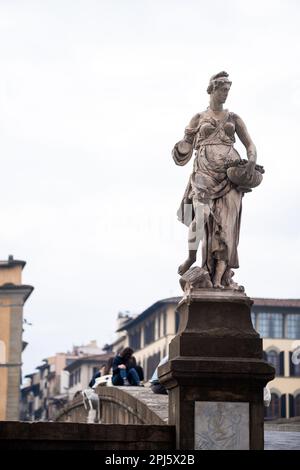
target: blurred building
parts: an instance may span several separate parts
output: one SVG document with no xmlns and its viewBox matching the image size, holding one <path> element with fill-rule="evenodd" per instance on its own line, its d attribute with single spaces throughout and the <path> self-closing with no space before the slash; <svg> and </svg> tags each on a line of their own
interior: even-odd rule
<svg viewBox="0 0 300 470">
<path fill-rule="evenodd" d="M 25 265 L 25 261 L 14 260 L 13 256 L 9 256 L 8 260 L 0 261 L 0 420 L 18 420 L 19 416 L 21 369 L 22 362 L 21 357 L 22 351 L 27 343 L 22 341 L 23 323 L 23 306 L 33 290 L 32 286 L 22 284 L 22 271 Z"/>
<path fill-rule="evenodd" d="M 271 406 L 266 409 L 266 418 L 273 419 L 274 418 L 300 416 L 300 299 L 269 299 L 255 298 L 252 310 L 252 321 L 255 328 L 263 339 L 263 343 L 265 359 L 274 365 L 276 372 L 276 378 L 268 384 L 272 394 Z M 113 352 L 117 353 L 127 346 L 131 347 L 137 360 L 144 368 L 145 378 L 149 380 L 157 364 L 168 353 L 168 345 L 176 333 L 179 325 L 179 314 L 176 309 L 181 297 L 173 297 L 166 299 L 160 300 L 149 307 L 136 317 L 118 317 L 117 340 L 110 345 Z"/>
<path fill-rule="evenodd" d="M 99 370 L 102 366 L 106 365 L 108 361 L 112 356 L 112 354 L 108 353 L 101 354 L 88 356 L 78 358 L 66 367 L 65 369 L 69 374 L 69 378 L 68 399 L 72 400 L 76 393 L 87 388 L 92 378 Z"/>
<path fill-rule="evenodd" d="M 110 355 L 106 354 L 103 349 L 97 346 L 97 342 L 93 340 L 89 344 L 80 346 L 73 346 L 72 351 L 64 353 L 58 353 L 43 360 L 43 364 L 39 365 L 33 373 L 26 375 L 24 384 L 21 390 L 21 405 L 20 420 L 27 421 L 44 420 L 42 421 L 54 420 L 60 409 L 67 404 L 77 391 L 87 387 L 95 371 L 104 364 Z"/>
<path fill-rule="evenodd" d="M 24 421 L 45 420 L 53 420 L 58 409 L 62 407 L 67 403 L 67 394 L 69 379 L 68 374 L 64 373 L 64 367 L 79 357 L 74 353 L 57 353 L 56 355 L 43 360 L 43 364 L 39 365 L 34 372 L 25 376 L 24 384 L 21 388 L 21 399 L 20 420 Z"/>
</svg>

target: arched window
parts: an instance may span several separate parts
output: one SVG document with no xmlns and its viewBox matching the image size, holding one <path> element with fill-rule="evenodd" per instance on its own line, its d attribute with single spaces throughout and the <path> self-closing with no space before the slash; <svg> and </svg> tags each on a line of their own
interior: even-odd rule
<svg viewBox="0 0 300 470">
<path fill-rule="evenodd" d="M 300 347 L 298 346 L 294 351 L 290 351 L 289 353 L 290 359 L 290 376 L 300 376 Z"/>
<path fill-rule="evenodd" d="M 0 363 L 4 364 L 5 362 L 6 364 L 6 346 L 4 342 L 5 341 L 0 340 Z"/>
<path fill-rule="evenodd" d="M 272 349 L 266 352 L 266 360 L 270 363 L 272 364 L 275 369 L 276 376 L 283 376 L 284 374 L 284 353 L 283 351 L 279 353 L 275 350 Z"/>
<path fill-rule="evenodd" d="M 274 419 L 282 417 L 281 416 L 281 401 L 279 395 L 276 393 L 271 393 L 271 401 L 270 406 L 265 408 L 265 417 L 270 419 Z"/>
<path fill-rule="evenodd" d="M 294 398 L 294 416 L 300 416 L 300 393 L 298 393 Z"/>
</svg>

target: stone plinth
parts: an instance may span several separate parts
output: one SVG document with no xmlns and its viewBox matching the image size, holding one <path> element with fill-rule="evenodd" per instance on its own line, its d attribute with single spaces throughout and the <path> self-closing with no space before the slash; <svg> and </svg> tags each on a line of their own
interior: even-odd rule
<svg viewBox="0 0 300 470">
<path fill-rule="evenodd" d="M 251 317 L 251 309 L 252 301 L 244 294 L 231 291 L 221 291 L 213 289 L 199 289 L 183 299 L 179 304 L 180 322 L 178 334 L 170 343 L 169 352 L 169 362 L 159 368 L 159 378 L 169 391 L 169 424 L 176 425 L 176 444 L 178 449 L 264 449 L 264 433 L 263 424 L 264 418 L 263 389 L 267 382 L 274 378 L 274 368 L 263 360 L 262 340 L 252 326 Z"/>
</svg>

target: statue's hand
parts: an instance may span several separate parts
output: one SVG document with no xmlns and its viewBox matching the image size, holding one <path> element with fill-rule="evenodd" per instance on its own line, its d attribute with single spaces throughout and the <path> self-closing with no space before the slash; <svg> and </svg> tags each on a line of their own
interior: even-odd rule
<svg viewBox="0 0 300 470">
<path fill-rule="evenodd" d="M 178 150 L 181 154 L 185 155 L 189 153 L 191 151 L 192 147 L 192 143 L 185 141 L 187 140 L 182 140 L 177 144 L 178 148 Z"/>
</svg>

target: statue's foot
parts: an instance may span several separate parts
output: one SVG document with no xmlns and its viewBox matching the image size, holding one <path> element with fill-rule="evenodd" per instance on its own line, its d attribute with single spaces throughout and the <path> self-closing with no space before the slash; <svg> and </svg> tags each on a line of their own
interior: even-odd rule
<svg viewBox="0 0 300 470">
<path fill-rule="evenodd" d="M 217 282 L 214 282 L 213 287 L 217 289 L 224 289 L 224 287 L 221 283 Z"/>
<path fill-rule="evenodd" d="M 197 259 L 188 257 L 185 262 L 180 265 L 178 269 L 178 274 L 182 276 L 192 265 L 196 260 Z"/>
</svg>

